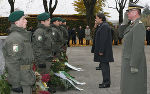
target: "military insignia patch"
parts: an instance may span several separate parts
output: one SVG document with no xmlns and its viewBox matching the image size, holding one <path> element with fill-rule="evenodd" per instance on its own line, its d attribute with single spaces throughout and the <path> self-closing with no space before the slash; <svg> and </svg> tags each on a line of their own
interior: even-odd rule
<svg viewBox="0 0 150 94">
<path fill-rule="evenodd" d="M 42 36 L 38 36 L 38 40 L 41 41 L 42 40 Z"/>
<path fill-rule="evenodd" d="M 13 44 L 13 52 L 18 52 L 19 49 L 18 44 Z"/>
<path fill-rule="evenodd" d="M 139 23 L 142 23 L 142 21 L 139 21 Z"/>
<path fill-rule="evenodd" d="M 52 35 L 55 35 L 55 32 L 52 32 Z"/>
</svg>

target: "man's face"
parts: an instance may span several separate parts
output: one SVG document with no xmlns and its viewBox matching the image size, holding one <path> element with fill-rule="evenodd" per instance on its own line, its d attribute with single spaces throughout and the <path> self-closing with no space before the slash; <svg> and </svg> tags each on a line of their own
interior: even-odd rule
<svg viewBox="0 0 150 94">
<path fill-rule="evenodd" d="M 66 22 L 61 23 L 64 25 L 66 25 Z"/>
<path fill-rule="evenodd" d="M 27 19 L 26 21 L 25 16 L 22 16 L 19 20 L 14 23 L 19 27 L 26 28 L 27 24 Z"/>
<path fill-rule="evenodd" d="M 59 21 L 59 24 L 62 25 L 62 21 Z"/>
<path fill-rule="evenodd" d="M 102 19 L 97 16 L 96 15 L 96 20 L 95 18 L 96 23 L 100 24 L 101 22 L 102 24 Z"/>
<path fill-rule="evenodd" d="M 41 21 L 41 24 L 45 24 L 43 25 L 47 27 L 50 26 L 50 18 L 44 21 Z"/>
<path fill-rule="evenodd" d="M 129 20 L 133 20 L 134 18 L 137 14 L 138 13 L 136 9 L 132 9 L 127 11 L 128 18 Z"/>
<path fill-rule="evenodd" d="M 54 25 L 59 26 L 60 24 L 61 23 L 57 20 L 58 21 L 53 22 Z"/>
</svg>

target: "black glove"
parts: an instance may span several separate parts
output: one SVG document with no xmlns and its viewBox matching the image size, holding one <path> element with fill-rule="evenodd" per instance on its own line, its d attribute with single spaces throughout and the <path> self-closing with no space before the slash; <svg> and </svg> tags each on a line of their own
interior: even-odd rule
<svg viewBox="0 0 150 94">
<path fill-rule="evenodd" d="M 23 90 L 22 87 L 17 87 L 19 88 L 12 88 L 13 93 L 14 92 L 21 93 L 22 92 L 23 94 Z"/>
<path fill-rule="evenodd" d="M 46 68 L 46 64 L 38 64 L 38 67 L 41 68 Z"/>
</svg>

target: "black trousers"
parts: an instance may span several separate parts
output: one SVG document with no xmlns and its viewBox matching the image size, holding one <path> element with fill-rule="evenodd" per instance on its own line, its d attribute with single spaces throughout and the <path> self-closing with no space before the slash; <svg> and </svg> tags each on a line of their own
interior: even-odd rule
<svg viewBox="0 0 150 94">
<path fill-rule="evenodd" d="M 109 62 L 100 62 L 101 67 L 102 71 L 103 80 L 102 84 L 111 84 L 110 77 L 110 67 Z"/>
<path fill-rule="evenodd" d="M 86 40 L 86 45 L 89 45 L 90 44 L 90 40 Z"/>
<path fill-rule="evenodd" d="M 83 38 L 79 38 L 79 44 L 83 45 Z"/>
</svg>

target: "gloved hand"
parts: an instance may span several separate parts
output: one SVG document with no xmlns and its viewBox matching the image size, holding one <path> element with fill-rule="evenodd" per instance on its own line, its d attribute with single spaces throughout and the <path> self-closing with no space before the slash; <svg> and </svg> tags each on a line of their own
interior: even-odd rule
<svg viewBox="0 0 150 94">
<path fill-rule="evenodd" d="M 22 92 L 23 94 L 23 90 L 22 87 L 17 87 L 19 88 L 12 88 L 12 91 L 15 92 L 21 93 Z"/>
<path fill-rule="evenodd" d="M 138 71 L 138 69 L 134 67 L 131 67 L 131 73 L 137 73 Z"/>
<path fill-rule="evenodd" d="M 46 64 L 38 64 L 38 67 L 41 68 L 46 68 Z"/>
</svg>

